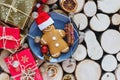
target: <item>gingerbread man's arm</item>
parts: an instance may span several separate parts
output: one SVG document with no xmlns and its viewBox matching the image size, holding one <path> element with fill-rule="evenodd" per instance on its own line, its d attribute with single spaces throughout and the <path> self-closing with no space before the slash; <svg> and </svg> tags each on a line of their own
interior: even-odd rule
<svg viewBox="0 0 120 80">
<path fill-rule="evenodd" d="M 64 30 L 62 30 L 58 29 L 57 31 L 59 32 L 60 36 L 64 38 L 66 34 Z"/>
<path fill-rule="evenodd" d="M 40 42 L 42 45 L 46 45 L 47 43 L 47 42 L 44 38 L 43 36 L 40 41 Z"/>
</svg>

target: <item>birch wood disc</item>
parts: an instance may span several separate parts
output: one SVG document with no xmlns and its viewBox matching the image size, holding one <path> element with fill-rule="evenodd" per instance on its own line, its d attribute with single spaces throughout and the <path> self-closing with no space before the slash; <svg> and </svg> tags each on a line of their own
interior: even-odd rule
<svg viewBox="0 0 120 80">
<path fill-rule="evenodd" d="M 78 47 L 72 56 L 75 60 L 80 61 L 86 58 L 87 54 L 87 53 L 86 49 L 84 45 L 80 44 L 79 46 L 78 44 Z"/>
<path fill-rule="evenodd" d="M 92 30 L 97 31 L 97 32 L 104 31 L 109 27 L 110 23 L 110 19 L 108 15 L 101 13 L 99 13 L 97 14 L 91 18 L 90 22 L 90 26 Z"/>
<path fill-rule="evenodd" d="M 113 25 L 119 25 L 120 23 L 120 14 L 117 14 L 117 13 L 112 16 L 112 21 Z"/>
<path fill-rule="evenodd" d="M 73 74 L 66 74 L 64 75 L 62 80 L 75 80 L 75 78 Z"/>
<path fill-rule="evenodd" d="M 10 80 L 10 76 L 6 73 L 4 73 L 4 72 L 0 74 L 0 80 Z"/>
<path fill-rule="evenodd" d="M 79 26 L 79 30 L 84 30 L 88 25 L 88 20 L 86 16 L 87 15 L 85 15 L 82 13 L 77 13 L 79 14 L 75 14 L 73 18 L 73 20 L 75 23 L 78 28 Z"/>
<path fill-rule="evenodd" d="M 119 26 L 119 33 L 120 31 L 120 24 Z"/>
<path fill-rule="evenodd" d="M 101 75 L 101 69 L 99 64 L 94 61 L 90 60 L 84 60 L 78 64 L 75 72 L 76 80 L 99 80 Z"/>
<path fill-rule="evenodd" d="M 104 58 L 102 60 L 101 65 L 103 70 L 106 71 L 114 71 L 115 70 L 117 66 L 117 62 L 116 58 L 112 55 L 108 55 L 104 56 Z"/>
<path fill-rule="evenodd" d="M 60 65 L 56 63 L 49 63 L 47 62 L 43 64 L 40 68 L 41 74 L 42 72 L 43 80 L 62 80 L 63 72 L 63 71 Z"/>
<path fill-rule="evenodd" d="M 102 48 L 103 48 L 105 52 L 112 54 L 115 54 L 120 51 L 120 34 L 117 30 L 111 29 L 106 30 L 102 35 L 101 38 L 101 42 Z"/>
<path fill-rule="evenodd" d="M 89 30 L 85 32 L 85 42 L 87 46 L 87 52 L 89 57 L 94 60 L 99 60 L 101 57 L 102 59 L 103 51 L 98 41 L 97 40 L 94 32 L 90 30 Z"/>
<path fill-rule="evenodd" d="M 98 8 L 100 10 L 106 13 L 113 13 L 117 12 L 120 8 L 120 0 L 97 0 Z"/>
<path fill-rule="evenodd" d="M 84 41 L 85 33 L 86 32 L 83 32 L 79 31 L 79 36 L 80 34 L 79 39 L 79 44 L 80 44 Z"/>
<path fill-rule="evenodd" d="M 4 60 L 4 59 L 10 55 L 10 52 L 9 52 L 5 50 L 3 50 L 0 55 L 0 65 L 1 67 L 5 72 L 9 73 L 9 71 L 7 66 Z"/>
<path fill-rule="evenodd" d="M 120 62 L 120 52 L 118 53 L 117 53 L 116 57 L 119 62 Z"/>
<path fill-rule="evenodd" d="M 115 74 L 116 80 L 120 80 L 120 63 L 115 71 Z"/>
<path fill-rule="evenodd" d="M 101 80 L 116 80 L 115 77 L 116 76 L 112 73 L 106 73 L 102 76 Z"/>
<path fill-rule="evenodd" d="M 62 62 L 62 64 L 63 70 L 68 73 L 73 73 L 75 69 L 76 65 L 76 61 L 73 59 L 68 59 Z"/>
<path fill-rule="evenodd" d="M 48 12 L 50 11 L 50 9 L 48 5 L 43 5 L 43 11 Z"/>
<path fill-rule="evenodd" d="M 85 3 L 85 0 L 75 0 L 78 2 L 78 6 L 75 12 L 76 13 L 80 12 L 82 10 Z"/>
<path fill-rule="evenodd" d="M 91 17 L 95 15 L 97 11 L 97 7 L 94 1 L 90 0 L 86 2 L 84 6 L 84 13 L 89 17 Z"/>
</svg>

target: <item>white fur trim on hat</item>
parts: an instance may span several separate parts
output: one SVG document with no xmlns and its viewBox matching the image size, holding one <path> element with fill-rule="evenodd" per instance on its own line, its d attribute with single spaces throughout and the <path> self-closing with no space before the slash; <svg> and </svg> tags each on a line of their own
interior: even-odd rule
<svg viewBox="0 0 120 80">
<path fill-rule="evenodd" d="M 46 28 L 55 22 L 51 19 L 53 18 L 49 18 L 49 19 L 42 23 L 38 25 L 39 29 L 42 30 Z"/>
</svg>

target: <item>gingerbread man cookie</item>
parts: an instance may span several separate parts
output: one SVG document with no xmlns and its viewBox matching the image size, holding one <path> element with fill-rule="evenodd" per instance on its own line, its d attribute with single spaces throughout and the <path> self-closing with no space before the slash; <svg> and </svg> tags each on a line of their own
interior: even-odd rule
<svg viewBox="0 0 120 80">
<path fill-rule="evenodd" d="M 63 39 L 65 36 L 65 31 L 60 29 L 55 29 L 55 26 L 53 24 L 54 22 L 50 16 L 45 12 L 41 12 L 36 20 L 37 23 L 39 28 L 43 33 L 42 38 L 41 36 L 41 41 L 40 41 L 42 45 L 48 45 L 50 52 L 51 56 L 54 57 L 59 57 L 61 53 L 66 53 L 69 49 L 69 47 L 65 40 Z"/>
</svg>

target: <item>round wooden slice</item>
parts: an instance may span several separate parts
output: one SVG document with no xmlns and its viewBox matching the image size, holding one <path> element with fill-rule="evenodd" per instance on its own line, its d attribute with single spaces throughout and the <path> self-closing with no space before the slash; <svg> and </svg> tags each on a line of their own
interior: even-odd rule
<svg viewBox="0 0 120 80">
<path fill-rule="evenodd" d="M 77 13 L 81 11 L 82 11 L 83 7 L 85 3 L 85 0 L 75 0 L 78 2 L 78 6 L 75 12 L 76 13 Z"/>
<path fill-rule="evenodd" d="M 84 45 L 80 44 L 80 46 L 79 44 L 77 49 L 72 56 L 75 60 L 80 61 L 86 58 L 87 54 L 87 53 L 86 49 Z"/>
<path fill-rule="evenodd" d="M 73 74 L 66 74 L 64 75 L 62 80 L 75 80 L 75 78 Z"/>
<path fill-rule="evenodd" d="M 106 73 L 102 76 L 101 80 L 116 80 L 115 75 L 112 73 Z"/>
<path fill-rule="evenodd" d="M 5 72 L 9 73 L 9 71 L 7 66 L 4 60 L 4 59 L 10 55 L 10 52 L 9 52 L 5 50 L 3 50 L 0 55 L 0 65 L 1 67 Z"/>
<path fill-rule="evenodd" d="M 101 38 L 101 42 L 102 48 L 103 48 L 105 52 L 112 54 L 115 54 L 120 51 L 120 34 L 117 30 L 111 29 L 110 29 L 106 31 L 102 34 Z"/>
<path fill-rule="evenodd" d="M 113 25 L 119 25 L 120 23 L 120 14 L 117 13 L 112 16 L 112 21 Z"/>
<path fill-rule="evenodd" d="M 120 63 L 115 71 L 115 74 L 116 80 L 120 80 Z"/>
<path fill-rule="evenodd" d="M 88 25 L 88 20 L 86 16 L 82 13 L 77 13 L 79 14 L 75 14 L 73 18 L 73 20 L 78 28 L 80 29 L 78 30 L 84 30 Z"/>
<path fill-rule="evenodd" d="M 50 9 L 48 5 L 43 5 L 43 11 L 48 12 L 50 11 Z"/>
<path fill-rule="evenodd" d="M 49 5 L 53 4 L 57 2 L 57 0 L 48 0 L 46 4 L 50 4 Z"/>
<path fill-rule="evenodd" d="M 4 73 L 4 72 L 0 74 L 0 80 L 10 80 L 10 76 L 6 73 Z"/>
<path fill-rule="evenodd" d="M 43 80 L 62 80 L 63 75 L 63 71 L 60 65 L 56 63 L 49 63 L 47 62 L 43 64 L 40 68 L 41 74 L 42 72 Z"/>
<path fill-rule="evenodd" d="M 62 64 L 63 70 L 68 73 L 73 73 L 75 69 L 76 65 L 76 61 L 73 59 L 68 59 L 62 62 Z"/>
<path fill-rule="evenodd" d="M 103 51 L 98 41 L 97 40 L 94 32 L 90 30 L 89 30 L 85 32 L 85 42 L 87 46 L 87 52 L 89 57 L 94 60 L 99 60 L 101 57 L 102 59 Z"/>
<path fill-rule="evenodd" d="M 83 32 L 79 31 L 79 36 L 80 34 L 79 39 L 79 44 L 80 44 L 84 41 L 85 33 L 86 32 Z"/>
<path fill-rule="evenodd" d="M 97 14 L 91 18 L 90 23 L 91 30 L 92 28 L 93 30 L 98 32 L 103 31 L 104 31 L 109 27 L 110 23 L 110 19 L 108 15 L 100 13 Z"/>
<path fill-rule="evenodd" d="M 115 70 L 117 66 L 117 62 L 116 58 L 112 55 L 108 55 L 104 56 L 104 58 L 102 60 L 101 65 L 103 70 L 106 71 L 114 71 Z"/>
<path fill-rule="evenodd" d="M 90 60 L 84 60 L 78 64 L 75 72 L 76 80 L 99 80 L 101 75 L 101 69 L 99 64 L 94 61 Z"/>
<path fill-rule="evenodd" d="M 120 24 L 119 26 L 119 33 L 120 31 Z"/>
<path fill-rule="evenodd" d="M 100 10 L 106 13 L 113 13 L 117 12 L 120 8 L 120 0 L 97 0 L 98 8 Z"/>
<path fill-rule="evenodd" d="M 86 2 L 84 6 L 84 13 L 89 17 L 91 17 L 95 15 L 97 11 L 97 7 L 95 2 L 92 0 L 90 0 Z"/>
<path fill-rule="evenodd" d="M 118 53 L 117 53 L 116 57 L 119 62 L 120 62 L 120 52 Z"/>
</svg>

